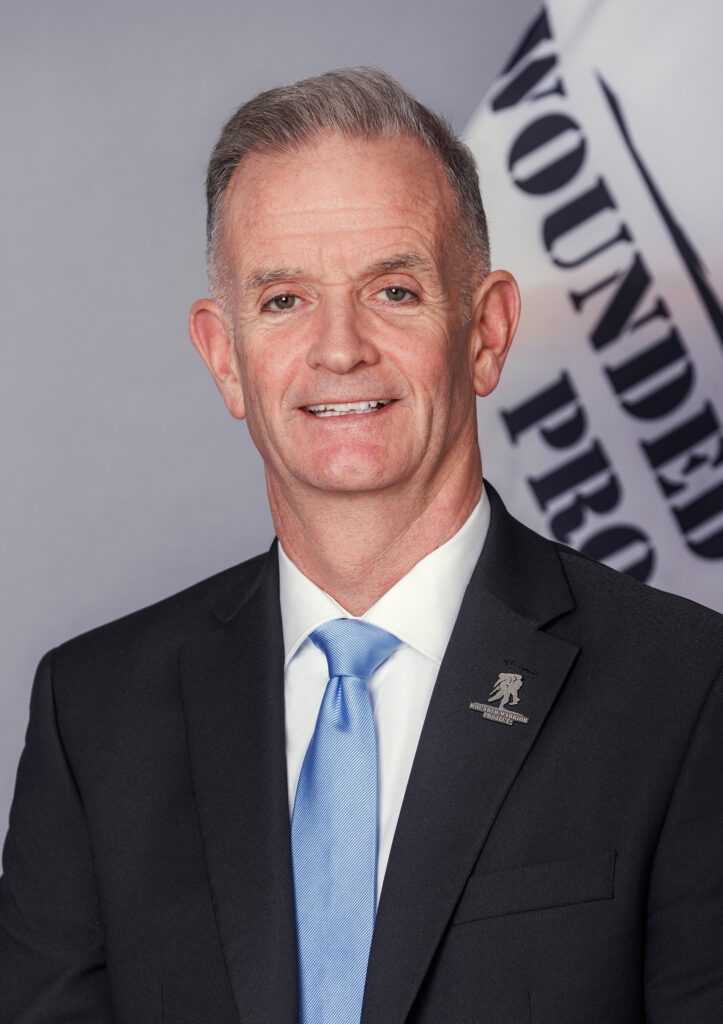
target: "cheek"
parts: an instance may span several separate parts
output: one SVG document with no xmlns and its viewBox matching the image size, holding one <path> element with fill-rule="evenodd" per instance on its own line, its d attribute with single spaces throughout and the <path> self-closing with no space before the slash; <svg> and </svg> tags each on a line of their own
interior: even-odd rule
<svg viewBox="0 0 723 1024">
<path fill-rule="evenodd" d="M 287 385 L 287 367 L 277 358 L 270 344 L 262 345 L 248 346 L 239 362 L 240 377 L 249 414 L 258 416 L 267 413 L 280 404 Z"/>
<path fill-rule="evenodd" d="M 431 435 L 436 437 L 447 435 L 450 431 L 454 434 L 474 411 L 476 401 L 473 378 L 465 346 L 459 341 L 448 346 L 432 345 L 422 348 L 410 373 L 414 373 L 415 390 L 423 396 L 423 414 L 430 422 Z"/>
<path fill-rule="evenodd" d="M 458 391 L 465 383 L 471 388 L 469 369 L 464 352 L 448 338 L 440 340 L 438 337 L 430 340 L 420 339 L 407 356 L 406 376 L 415 386 L 442 401 L 444 397 Z"/>
</svg>

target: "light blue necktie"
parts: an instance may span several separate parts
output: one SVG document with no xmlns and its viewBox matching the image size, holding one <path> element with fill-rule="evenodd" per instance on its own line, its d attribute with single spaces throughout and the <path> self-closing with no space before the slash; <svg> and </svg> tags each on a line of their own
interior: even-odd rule
<svg viewBox="0 0 723 1024">
<path fill-rule="evenodd" d="M 298 947 L 300 999 L 300 1024 L 359 1024 L 370 948 L 375 919 L 377 840 L 377 752 L 374 719 L 366 681 L 401 642 L 393 635 L 360 619 L 337 619 L 322 625 L 309 638 L 325 653 L 330 677 L 299 778 L 292 817 L 291 832 Z"/>
</svg>

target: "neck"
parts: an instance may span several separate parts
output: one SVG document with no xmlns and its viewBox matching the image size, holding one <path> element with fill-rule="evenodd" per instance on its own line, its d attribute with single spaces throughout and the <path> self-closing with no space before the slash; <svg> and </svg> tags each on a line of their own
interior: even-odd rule
<svg viewBox="0 0 723 1024">
<path fill-rule="evenodd" d="M 482 485 L 481 463 L 477 449 L 466 462 L 428 493 L 404 493 L 395 488 L 384 492 L 362 493 L 323 492 L 289 501 L 267 471 L 267 482 L 271 510 L 277 535 L 287 555 L 303 573 L 353 615 L 362 615 L 421 559 L 451 538 L 465 522 L 479 499 Z"/>
</svg>

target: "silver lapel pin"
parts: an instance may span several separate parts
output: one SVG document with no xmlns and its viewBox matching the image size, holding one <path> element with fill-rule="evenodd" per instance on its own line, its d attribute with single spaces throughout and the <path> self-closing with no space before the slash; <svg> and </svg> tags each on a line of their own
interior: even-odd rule
<svg viewBox="0 0 723 1024">
<path fill-rule="evenodd" d="M 520 702 L 519 691 L 523 684 L 523 676 L 517 673 L 501 672 L 487 700 L 500 702 L 496 708 L 490 704 L 475 702 L 469 704 L 470 709 L 481 712 L 484 718 L 511 726 L 516 722 L 524 724 L 529 723 L 529 718 L 508 709 L 507 705 L 514 706 Z"/>
</svg>

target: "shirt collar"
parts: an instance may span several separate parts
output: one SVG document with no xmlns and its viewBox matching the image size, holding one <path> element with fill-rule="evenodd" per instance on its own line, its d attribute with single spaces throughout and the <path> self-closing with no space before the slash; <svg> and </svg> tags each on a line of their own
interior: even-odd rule
<svg viewBox="0 0 723 1024">
<path fill-rule="evenodd" d="M 483 488 L 480 500 L 460 529 L 446 542 L 423 558 L 370 608 L 361 618 L 386 630 L 436 663 L 441 663 L 468 583 L 482 550 L 489 525 L 490 513 L 489 500 Z M 305 576 L 290 559 L 279 543 L 280 601 L 284 640 L 286 668 L 296 652 L 313 630 L 331 619 L 354 617 L 329 595 Z"/>
</svg>

